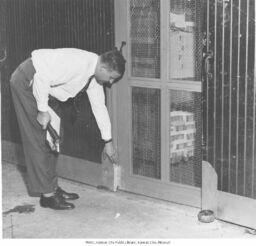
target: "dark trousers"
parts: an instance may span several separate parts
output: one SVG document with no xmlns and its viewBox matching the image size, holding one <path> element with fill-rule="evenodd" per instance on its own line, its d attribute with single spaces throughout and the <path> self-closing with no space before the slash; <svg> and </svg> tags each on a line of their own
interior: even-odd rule
<svg viewBox="0 0 256 246">
<path fill-rule="evenodd" d="M 31 59 L 27 59 L 13 72 L 10 82 L 11 92 L 16 113 L 22 141 L 28 176 L 28 188 L 30 192 L 39 194 L 42 193 L 49 193 L 54 191 L 57 186 L 57 172 L 56 174 L 57 155 L 50 150 L 46 143 L 46 132 L 37 121 L 37 112 L 38 114 L 37 104 L 32 92 L 32 86 L 30 86 L 30 82 L 33 78 L 35 71 Z"/>
</svg>

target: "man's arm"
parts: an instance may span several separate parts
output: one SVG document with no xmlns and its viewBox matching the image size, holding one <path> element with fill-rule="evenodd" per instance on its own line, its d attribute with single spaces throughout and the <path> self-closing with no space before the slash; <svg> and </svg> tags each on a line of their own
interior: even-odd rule
<svg viewBox="0 0 256 246">
<path fill-rule="evenodd" d="M 39 73 L 35 73 L 33 80 L 33 94 L 36 100 L 37 104 L 38 111 L 37 120 L 44 130 L 47 126 L 51 119 L 48 110 L 49 109 L 48 102 L 50 86 L 48 82 L 43 80 L 38 74 Z"/>
<path fill-rule="evenodd" d="M 87 90 L 87 92 L 91 106 L 94 115 L 97 123 L 100 130 L 102 139 L 105 141 L 105 151 L 113 163 L 117 163 L 118 161 L 117 153 L 113 145 L 112 139 L 111 128 L 111 124 L 109 114 L 107 108 L 105 104 L 105 96 L 104 92 L 103 87 L 96 82 L 97 81 L 92 81 L 91 85 L 90 86 Z"/>
</svg>

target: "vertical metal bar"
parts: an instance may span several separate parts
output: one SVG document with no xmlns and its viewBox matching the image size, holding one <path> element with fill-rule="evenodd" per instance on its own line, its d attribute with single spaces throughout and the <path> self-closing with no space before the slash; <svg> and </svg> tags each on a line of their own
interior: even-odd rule
<svg viewBox="0 0 256 246">
<path fill-rule="evenodd" d="M 207 100 L 206 119 L 207 123 L 206 124 L 206 149 L 209 149 L 208 148 L 208 144 L 209 132 L 208 134 L 209 128 L 209 95 L 209 79 L 207 74 L 206 75 L 207 89 L 206 87 L 207 94 Z M 210 33 L 209 32 L 209 22 L 210 16 L 209 17 L 210 8 L 210 0 L 207 0 L 207 20 L 206 27 L 207 37 L 206 35 L 207 43 L 206 41 L 207 48 L 207 52 L 209 52 Z M 206 153 L 206 157 L 208 161 L 209 155 L 209 151 L 207 150 Z"/>
<path fill-rule="evenodd" d="M 247 165 L 246 160 L 247 141 L 247 107 L 248 99 L 247 101 L 248 93 L 247 94 L 248 86 L 248 41 L 249 35 L 248 37 L 249 27 L 249 0 L 247 0 L 246 22 L 246 53 L 245 58 L 246 56 L 245 73 L 245 124 L 244 129 L 245 127 L 244 134 L 244 185 L 243 194 L 245 194 L 246 180 L 246 169 Z"/>
<path fill-rule="evenodd" d="M 28 31 L 29 32 L 33 33 L 33 39 L 31 40 L 31 44 L 34 49 L 37 48 L 36 42 L 37 38 L 37 32 L 36 32 L 34 27 L 37 26 L 37 13 L 36 6 L 37 8 L 36 1 L 33 1 L 32 5 L 31 3 L 28 4 L 27 2 L 28 7 L 27 14 L 31 15 L 30 16 L 30 21 L 28 23 L 29 28 Z"/>
<path fill-rule="evenodd" d="M 76 21 L 76 26 L 77 40 L 77 44 L 76 44 L 78 48 L 82 48 L 80 46 L 80 29 L 81 31 L 80 26 L 80 7 L 81 9 L 80 3 L 82 2 L 78 1 L 77 0 L 76 7 L 76 13 L 75 11 L 76 15 L 75 13 Z M 99 28 L 101 27 L 97 28 L 95 29 L 101 29 Z M 102 37 L 100 36 L 96 35 L 98 36 L 97 37 Z M 99 39 L 101 38 L 97 38 Z"/>
<path fill-rule="evenodd" d="M 127 6 L 127 11 L 126 9 L 127 15 L 126 13 L 127 21 L 126 19 L 127 25 L 127 45 L 127 61 L 129 62 L 127 67 L 126 69 L 128 77 L 129 79 L 132 75 L 132 45 L 130 40 L 131 32 L 130 34 L 131 27 L 131 23 L 130 19 L 131 15 L 131 5 L 132 1 L 130 0 L 129 0 Z M 119 0 L 114 0 L 117 1 Z"/>
<path fill-rule="evenodd" d="M 253 72 L 254 78 L 254 91 L 253 108 L 253 145 L 252 152 L 253 150 L 252 161 L 252 197 L 256 197 L 256 190 L 254 189 L 256 181 L 254 180 L 256 179 L 255 175 L 256 171 L 256 167 L 255 163 L 256 159 L 255 142 L 256 138 L 256 111 L 255 113 L 256 107 L 256 75 L 255 77 L 256 69 L 256 44 L 253 45 L 255 45 L 254 48 L 254 74 Z M 255 19 L 256 9 L 256 5 L 254 2 L 254 31 L 256 35 L 256 31 L 255 27 L 256 23 Z"/>
<path fill-rule="evenodd" d="M 93 41 L 92 33 L 93 35 L 92 29 L 95 23 L 94 22 L 93 17 L 90 17 L 88 22 L 89 30 L 89 36 L 87 38 L 88 42 L 89 40 L 88 45 L 89 47 L 87 48 L 95 50 L 96 44 L 93 45 L 92 39 Z M 91 12 L 92 13 L 93 12 L 92 1 L 87 1 L 88 5 L 87 15 L 89 16 Z"/>
<path fill-rule="evenodd" d="M 113 24 L 115 22 L 113 21 L 115 18 L 115 12 L 113 11 L 109 11 L 109 17 L 111 20 L 111 28 L 110 37 L 108 41 L 110 42 L 108 42 L 108 46 L 109 48 L 112 42 L 114 45 L 114 39 L 115 37 L 114 32 L 115 28 Z M 115 9 L 114 6 L 114 0 L 112 0 L 111 3 L 110 9 L 113 8 L 111 9 Z"/>
<path fill-rule="evenodd" d="M 19 24 L 18 22 L 19 30 L 21 29 L 19 28 L 25 24 L 21 23 L 24 21 L 24 18 L 22 18 L 23 5 L 23 1 L 18 1 L 18 14 L 19 12 L 18 16 Z M 20 48 L 18 49 L 21 49 L 23 51 L 24 47 L 24 36 L 22 32 L 21 31 L 19 38 L 20 42 L 19 43 Z M 19 57 L 20 60 L 22 60 L 24 55 L 24 53 L 25 52 L 20 52 Z"/>
<path fill-rule="evenodd" d="M 67 23 L 68 27 L 69 45 L 72 46 L 73 46 L 73 33 L 72 29 L 73 31 L 72 16 L 72 11 L 71 0 L 67 0 L 68 17 Z M 86 12 L 85 13 L 86 15 Z M 87 25 L 86 26 L 87 28 Z"/>
<path fill-rule="evenodd" d="M 71 33 L 70 31 L 71 39 L 71 44 L 74 48 L 75 46 L 75 36 L 74 27 L 75 29 L 74 22 L 74 8 L 73 8 L 75 1 L 71 0 L 69 0 L 70 14 L 70 20 L 69 25 L 71 22 Z M 89 17 L 88 19 L 90 19 Z"/>
<path fill-rule="evenodd" d="M 21 31 L 21 26 L 22 26 L 21 24 L 22 20 L 21 16 L 22 6 L 22 2 L 18 1 L 16 3 L 18 10 L 17 8 L 16 17 L 18 23 L 17 24 L 19 35 L 17 35 L 18 43 L 18 50 L 17 55 L 18 53 L 18 58 L 19 64 L 22 60 L 23 51 L 22 53 L 23 47 L 23 41 L 24 37 L 22 32 Z"/>
<path fill-rule="evenodd" d="M 109 36 L 108 33 L 111 32 L 111 23 L 107 24 L 108 23 L 107 21 L 108 17 L 108 13 L 107 9 L 111 8 L 112 5 L 111 1 L 108 2 L 104 4 L 103 16 L 103 20 L 102 20 L 104 24 L 103 35 L 105 37 L 105 41 L 104 50 L 105 51 L 108 47 Z"/>
<path fill-rule="evenodd" d="M 214 40 L 215 38 L 214 45 L 214 90 L 213 94 L 214 100 L 214 122 L 213 127 L 214 125 L 213 133 L 214 137 L 213 150 L 213 165 L 215 169 L 216 159 L 216 89 L 217 87 L 216 82 L 217 84 L 216 77 L 216 62 L 217 38 L 217 34 L 216 36 L 217 30 L 217 6 L 218 0 L 215 0 L 215 12 L 214 21 L 215 25 L 214 30 Z"/>
<path fill-rule="evenodd" d="M 90 17 L 91 16 L 93 21 L 92 26 L 98 25 L 96 15 L 95 5 L 95 1 L 92 1 L 92 12 L 90 13 Z M 97 38 L 95 41 L 95 36 L 97 37 L 99 35 L 98 32 L 98 27 L 95 31 L 95 28 L 94 31 L 91 33 L 94 33 L 94 35 L 92 35 L 92 43 L 95 44 L 95 48 L 97 51 L 98 52 L 100 44 L 99 46 L 99 41 Z"/>
<path fill-rule="evenodd" d="M 21 29 L 22 26 L 24 26 L 24 21 L 25 21 L 23 17 L 25 8 L 24 6 L 24 2 L 23 1 L 19 1 L 19 16 L 20 14 L 19 21 L 19 28 Z M 25 59 L 25 53 L 26 53 L 25 49 L 26 37 L 23 32 L 21 32 L 20 41 L 20 47 L 22 51 L 21 54 L 20 59 L 23 60 Z"/>
<path fill-rule="evenodd" d="M 95 20 L 97 26 L 101 26 L 101 22 L 99 21 L 101 21 L 102 9 L 100 7 L 100 0 L 97 5 L 95 2 L 96 1 L 93 1 L 95 5 L 94 6 L 94 14 L 95 12 L 94 16 Z M 97 42 L 97 48 L 98 52 L 101 52 L 102 46 L 102 41 L 104 42 L 104 41 L 103 39 L 100 43 L 100 40 L 97 38 L 95 37 L 99 37 L 101 35 L 100 32 L 101 31 L 100 28 L 97 28 L 97 35 L 98 36 L 94 37 L 94 42 Z M 99 7 L 99 9 L 96 8 Z M 97 12 L 98 14 L 98 15 L 96 14 Z"/>
<path fill-rule="evenodd" d="M 223 159 L 223 153 L 224 143 L 223 145 L 224 139 L 224 130 L 223 132 L 224 124 L 224 73 L 224 58 L 225 60 L 224 54 L 225 50 L 224 49 L 225 43 L 224 45 L 225 37 L 225 31 L 224 33 L 225 25 L 225 4 L 226 4 L 224 0 L 222 3 L 222 75 L 221 79 L 222 81 L 221 90 L 222 98 L 222 103 L 221 108 L 222 106 L 222 110 L 221 115 L 222 113 L 221 120 L 221 176 L 220 180 L 221 182 L 220 186 L 222 191 L 223 185 L 223 164 L 224 166 Z"/>
<path fill-rule="evenodd" d="M 103 52 L 105 51 L 106 43 L 106 36 L 104 32 L 107 32 L 106 22 L 104 21 L 105 19 L 105 14 L 107 6 L 106 1 L 103 2 L 103 0 L 100 5 L 101 7 L 101 14 L 102 12 L 101 21 L 101 27 L 102 25 L 101 32 L 101 37 L 104 37 L 104 42 L 102 46 L 102 50 Z M 107 2 L 109 2 L 108 0 Z"/>
<path fill-rule="evenodd" d="M 23 19 L 23 27 L 24 25 L 27 29 L 28 26 L 30 16 L 28 19 L 28 17 L 24 18 L 24 15 L 27 15 L 26 1 L 24 0 L 22 5 L 23 17 L 22 15 Z M 23 40 L 24 38 L 25 44 L 25 46 L 23 46 L 23 48 L 25 51 L 23 55 L 23 60 L 26 59 L 28 48 L 26 48 L 27 44 L 29 46 L 27 47 L 32 47 L 31 44 L 31 39 L 29 39 L 29 38 L 25 33 Z"/>
<path fill-rule="evenodd" d="M 100 8 L 97 12 L 97 5 L 99 5 L 99 1 L 98 4 L 94 1 L 93 2 L 93 13 L 94 13 L 92 17 L 93 17 L 96 26 L 100 26 L 100 20 L 101 10 Z M 100 43 L 100 41 L 97 37 L 101 36 L 100 35 L 100 28 L 97 28 L 96 32 L 96 36 L 94 36 L 93 40 L 94 41 L 92 42 L 97 44 L 97 52 L 100 52 L 101 48 L 101 44 L 102 40 Z M 96 14 L 97 13 L 99 14 Z"/>
<path fill-rule="evenodd" d="M 101 6 L 102 11 L 101 22 L 101 27 L 102 25 L 101 32 L 101 36 L 104 37 L 104 43 L 102 47 L 102 49 L 103 53 L 106 49 L 105 47 L 106 47 L 107 38 L 106 33 L 108 29 L 106 25 L 105 18 L 106 20 L 105 13 L 108 5 L 110 5 L 109 1 L 105 2 L 107 1 L 102 1 Z"/>
<path fill-rule="evenodd" d="M 74 46 L 77 47 L 78 47 L 78 39 L 77 32 L 78 34 L 77 18 L 78 18 L 77 15 L 77 7 L 78 1 L 76 0 L 72 0 L 74 1 L 72 14 L 73 16 L 73 20 L 74 28 L 73 26 L 74 34 Z M 91 17 L 90 15 L 89 18 Z M 97 29 L 96 27 L 96 29 L 95 32 Z"/>
<path fill-rule="evenodd" d="M 99 40 L 94 38 L 97 37 L 99 35 L 98 30 L 99 32 L 98 28 L 94 31 L 91 32 L 95 34 L 96 35 L 92 35 L 92 43 L 95 44 L 95 48 L 97 51 L 98 53 L 99 51 Z M 97 19 L 95 5 L 95 1 L 92 1 L 92 12 L 90 14 L 92 17 L 93 22 L 93 26 L 98 25 L 98 21 Z"/>
<path fill-rule="evenodd" d="M 169 64 L 169 56 L 168 49 L 170 46 L 170 39 L 169 24 L 170 0 L 166 1 L 162 0 L 160 2 L 160 24 L 161 28 L 160 33 L 160 44 L 161 48 L 160 59 L 161 66 L 160 67 L 161 89 L 161 148 L 161 180 L 165 182 L 170 182 L 170 140 L 170 116 L 170 92 L 167 87 L 167 81 L 169 80 L 168 67 L 162 64 Z"/>
<path fill-rule="evenodd" d="M 229 101 L 230 108 L 229 109 L 229 146 L 231 146 L 231 130 L 232 114 L 232 57 L 233 39 L 233 4 L 233 0 L 231 0 L 231 10 L 230 25 L 230 77 L 229 84 L 230 88 Z M 230 183 L 231 175 L 231 148 L 229 148 L 228 163 L 228 191 L 230 191 L 230 187 L 231 181 Z"/>
<path fill-rule="evenodd" d="M 238 188 L 238 159 L 239 137 L 239 104 L 240 86 L 240 34 L 241 36 L 240 31 L 241 11 L 241 0 L 239 0 L 238 15 L 238 50 L 237 75 L 237 117 L 236 122 L 237 120 L 236 131 L 236 190 L 235 188 L 237 194 Z"/>
<path fill-rule="evenodd" d="M 45 17 L 47 10 L 47 5 L 46 7 L 42 1 L 41 5 L 42 15 L 42 20 L 41 24 L 42 30 L 40 42 L 41 41 L 40 47 L 41 46 L 45 46 L 46 43 L 45 40 L 46 35 L 44 25 L 45 27 L 45 23 L 46 15 Z"/>
<path fill-rule="evenodd" d="M 17 34 L 17 15 L 16 4 L 12 2 L 11 10 L 12 9 L 13 9 L 13 13 L 15 13 L 15 15 L 13 19 L 13 26 L 14 28 L 13 33 Z M 14 40 L 15 54 L 17 51 L 17 38 L 15 38 L 19 35 L 14 35 L 16 36 L 12 37 Z M 17 59 L 15 56 L 15 65 L 17 65 Z"/>
<path fill-rule="evenodd" d="M 100 36 L 104 38 L 103 46 L 101 43 L 101 52 L 104 52 L 105 51 L 105 47 L 106 39 L 105 33 L 107 30 L 106 26 L 105 25 L 106 23 L 104 22 L 105 14 L 104 15 L 107 4 L 106 6 L 106 2 L 110 2 L 108 1 L 104 1 L 100 2 L 100 9 L 101 13 L 100 24 L 101 27 L 100 32 Z"/>
<path fill-rule="evenodd" d="M 35 13 L 34 16 L 35 20 L 35 24 L 38 28 L 38 0 L 35 0 L 35 6 L 34 4 L 35 9 Z M 36 28 L 35 34 L 36 38 L 35 36 L 35 46 L 38 47 L 38 38 L 39 40 L 38 35 L 38 31 Z"/>
<path fill-rule="evenodd" d="M 56 10 L 58 10 L 57 1 L 51 1 L 51 3 L 49 3 L 49 7 L 51 12 L 50 16 L 52 17 L 52 24 L 53 36 L 51 41 L 53 45 L 54 48 L 58 47 L 60 44 L 57 42 L 56 42 L 58 39 L 58 34 L 57 36 L 58 30 L 56 20 L 58 21 L 58 17 L 57 17 L 59 13 L 57 12 L 60 12 Z M 65 4 L 65 3 L 66 2 L 62 3 Z"/>
<path fill-rule="evenodd" d="M 133 103 L 132 96 L 132 90 L 133 88 L 131 84 L 131 80 L 127 79 L 127 82 L 125 86 L 128 91 L 128 102 L 129 118 L 131 119 L 129 122 L 129 136 L 128 134 L 129 140 L 129 164 L 128 175 L 132 175 L 134 173 L 133 156 L 133 118 L 132 101 Z M 126 32 L 127 40 L 127 55 L 129 63 L 128 70 L 127 75 L 128 73 L 128 78 L 132 76 L 132 52 L 131 33 L 131 5 L 132 1 L 130 0 L 129 0 L 127 4 L 126 14 L 127 20 L 126 19 L 127 25 L 127 34 Z M 115 0 L 118 1 L 120 0 Z"/>
<path fill-rule="evenodd" d="M 71 46 L 70 39 L 70 31 L 69 22 L 70 24 L 69 17 L 70 19 L 69 10 L 69 5 L 68 0 L 66 0 L 65 3 L 65 17 L 66 15 L 65 22 L 65 26 L 67 42 L 68 45 Z M 82 32 L 85 33 L 85 30 Z"/>
<path fill-rule="evenodd" d="M 37 26 L 40 26 L 41 27 L 42 23 L 41 19 L 42 17 L 42 8 L 40 3 L 39 0 L 35 0 L 37 1 L 37 11 L 38 9 L 36 17 L 37 19 Z M 40 33 L 38 28 L 37 30 L 36 28 L 37 38 L 36 45 L 37 47 L 41 47 L 41 42 L 40 44 L 41 36 L 42 29 L 40 28 Z"/>
<path fill-rule="evenodd" d="M 89 31 L 89 18 L 85 18 L 86 24 L 85 24 L 87 28 L 86 29 L 86 35 L 84 40 L 87 41 L 87 44 L 88 42 L 88 38 L 90 34 Z M 84 12 L 85 15 L 88 15 L 88 1 L 85 1 L 85 5 Z M 88 44 L 87 45 L 85 47 L 86 49 L 90 48 L 88 46 Z"/>
<path fill-rule="evenodd" d="M 40 5 L 42 15 L 41 16 L 41 32 L 40 45 L 39 45 L 40 47 L 45 46 L 45 38 L 46 34 L 45 33 L 44 22 L 45 16 L 44 16 L 46 11 L 43 9 L 46 7 L 42 1 Z"/>
<path fill-rule="evenodd" d="M 35 12 L 36 12 L 35 7 L 35 2 L 34 0 L 33 4 L 26 2 L 26 14 L 31 16 L 30 17 L 29 20 L 27 20 L 28 31 L 29 33 L 33 33 L 33 35 L 30 35 L 30 47 L 33 47 L 33 49 L 37 48 L 35 47 L 36 41 L 36 34 L 33 30 L 35 29 L 32 27 L 36 25 L 36 21 Z M 33 11 L 30 10 L 34 9 L 33 10 Z"/>
<path fill-rule="evenodd" d="M 6 1 L 6 17 L 5 21 L 6 28 L 5 32 L 6 42 L 7 54 L 9 54 L 9 56 L 6 61 L 7 62 L 8 72 L 9 74 L 10 68 L 11 67 L 12 67 L 11 59 L 10 58 L 11 52 L 11 48 L 13 44 L 12 39 L 10 37 L 10 32 L 7 32 L 7 30 L 10 30 L 11 26 L 11 19 L 10 8 L 11 10 L 10 2 Z M 2 122 L 2 127 L 4 127 L 3 124 Z M 3 89 L 3 87 L 0 88 Z M 3 92 L 4 91 L 0 92 L 3 93 Z M 4 105 L 2 104 L 1 104 L 2 106 Z M 3 86 L 2 84 L 1 86 Z"/>
<path fill-rule="evenodd" d="M 19 12 L 18 6 L 15 2 L 14 4 L 15 12 L 15 34 L 18 34 L 19 30 L 18 23 L 18 10 Z M 18 37 L 20 35 L 16 35 L 14 36 L 15 40 L 16 56 L 16 64 L 19 58 L 19 53 L 18 55 L 19 47 L 18 42 L 19 44 Z"/>
<path fill-rule="evenodd" d="M 26 2 L 25 6 L 26 10 L 25 15 L 29 15 L 29 19 L 28 17 L 25 23 L 27 25 L 27 29 L 28 33 L 32 33 L 28 39 L 26 40 L 29 40 L 29 47 L 35 48 L 35 32 L 33 32 L 32 24 L 32 22 L 34 26 L 35 24 L 35 7 L 34 2 L 32 3 L 25 1 Z M 30 10 L 33 9 L 33 11 Z M 34 13 L 31 13 L 32 12 Z"/>
<path fill-rule="evenodd" d="M 87 29 L 86 31 L 85 28 L 86 27 L 85 24 L 85 22 L 87 18 L 85 17 L 83 17 L 82 22 L 83 20 L 83 25 L 82 40 L 83 40 L 81 48 L 85 49 L 83 48 L 85 48 L 84 46 L 84 42 L 86 39 L 87 34 L 86 36 Z M 85 1 L 82 1 L 82 7 L 81 5 L 82 11 L 85 15 L 86 14 L 85 5 Z"/>
</svg>

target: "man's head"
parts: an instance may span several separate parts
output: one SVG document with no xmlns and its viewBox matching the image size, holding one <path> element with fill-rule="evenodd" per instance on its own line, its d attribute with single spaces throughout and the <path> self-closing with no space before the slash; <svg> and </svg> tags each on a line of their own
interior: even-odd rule
<svg viewBox="0 0 256 246">
<path fill-rule="evenodd" d="M 112 50 L 107 52 L 100 55 L 96 66 L 95 73 L 95 77 L 97 82 L 102 85 L 103 84 L 111 84 L 117 81 L 122 77 L 125 70 L 125 60 L 120 51 L 116 50 Z"/>
</svg>

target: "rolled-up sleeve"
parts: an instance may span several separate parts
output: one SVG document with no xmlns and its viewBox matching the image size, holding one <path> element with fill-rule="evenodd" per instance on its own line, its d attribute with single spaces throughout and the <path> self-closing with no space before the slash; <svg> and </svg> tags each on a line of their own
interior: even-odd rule
<svg viewBox="0 0 256 246">
<path fill-rule="evenodd" d="M 103 86 L 99 85 L 94 78 L 91 84 L 87 90 L 87 92 L 91 106 L 94 115 L 99 128 L 101 133 L 101 136 L 103 140 L 107 140 L 111 139 L 112 135 L 111 130 L 111 124 L 109 114 L 107 108 L 105 104 L 105 96 L 103 88 Z"/>
<path fill-rule="evenodd" d="M 48 104 L 48 100 L 49 96 L 50 86 L 49 82 L 46 81 L 48 80 L 43 80 L 38 73 L 36 73 L 34 74 L 33 83 L 33 94 L 36 100 L 37 104 L 38 110 L 44 112 L 48 111 L 49 107 Z"/>
</svg>

